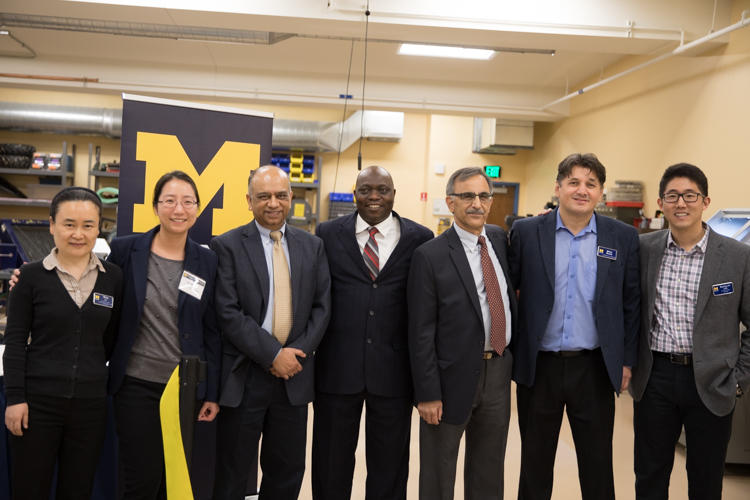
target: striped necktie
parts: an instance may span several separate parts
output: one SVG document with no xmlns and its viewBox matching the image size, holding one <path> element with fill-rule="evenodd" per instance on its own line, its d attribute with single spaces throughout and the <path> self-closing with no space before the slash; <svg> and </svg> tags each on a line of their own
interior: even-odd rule
<svg viewBox="0 0 750 500">
<path fill-rule="evenodd" d="M 490 343 L 495 352 L 502 355 L 506 346 L 506 322 L 505 309 L 501 291 L 495 269 L 489 254 L 484 236 L 479 235 L 478 241 L 480 248 L 481 263 L 483 272 L 485 287 L 490 310 L 491 320 L 491 328 Z"/>
<path fill-rule="evenodd" d="M 363 254 L 364 260 L 373 281 L 375 280 L 379 272 L 379 256 L 378 245 L 375 239 L 375 235 L 379 232 L 376 227 L 368 227 L 369 237 L 364 249 Z"/>
</svg>

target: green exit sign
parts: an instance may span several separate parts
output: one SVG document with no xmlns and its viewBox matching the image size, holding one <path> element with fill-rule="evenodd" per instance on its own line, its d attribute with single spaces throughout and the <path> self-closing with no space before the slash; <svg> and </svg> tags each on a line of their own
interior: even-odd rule
<svg viewBox="0 0 750 500">
<path fill-rule="evenodd" d="M 500 178 L 501 168 L 500 166 L 485 166 L 485 173 L 491 178 Z"/>
</svg>

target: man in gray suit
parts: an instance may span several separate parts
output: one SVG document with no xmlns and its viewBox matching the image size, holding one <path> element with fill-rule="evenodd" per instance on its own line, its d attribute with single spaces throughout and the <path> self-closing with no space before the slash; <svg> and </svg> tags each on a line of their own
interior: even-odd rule
<svg viewBox="0 0 750 500">
<path fill-rule="evenodd" d="M 217 430 L 216 475 L 213 500 L 244 500 L 250 466 L 257 455 L 259 439 L 263 435 L 260 463 L 263 475 L 260 491 L 260 499 L 282 500 L 298 498 L 304 473 L 308 405 L 314 398 L 314 365 L 315 351 L 326 329 L 330 315 L 330 280 L 328 264 L 322 241 L 308 232 L 286 225 L 285 220 L 291 205 L 292 191 L 287 175 L 275 166 L 264 166 L 251 173 L 246 201 L 256 220 L 215 238 L 211 245 L 219 260 L 216 294 L 217 319 L 223 334 L 223 353 L 220 404 L 222 408 Z"/>
<path fill-rule="evenodd" d="M 701 219 L 709 204 L 707 179 L 701 170 L 692 165 L 682 163 L 668 167 L 660 182 L 658 204 L 670 226 L 669 230 L 641 236 L 640 259 L 642 310 L 638 366 L 634 368 L 630 389 L 634 399 L 636 499 L 667 499 L 675 447 L 683 425 L 686 433 L 689 499 L 721 499 L 723 473 L 736 398 L 750 388 L 750 332 L 739 333 L 739 324 L 750 325 L 750 247 L 712 231 Z"/>
</svg>

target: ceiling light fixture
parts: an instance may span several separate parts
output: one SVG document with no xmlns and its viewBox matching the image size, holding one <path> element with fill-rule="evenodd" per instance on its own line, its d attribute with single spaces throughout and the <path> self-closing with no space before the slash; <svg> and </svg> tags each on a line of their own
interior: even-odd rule
<svg viewBox="0 0 750 500">
<path fill-rule="evenodd" d="M 398 54 L 432 57 L 457 58 L 463 59 L 486 60 L 492 59 L 496 55 L 496 50 L 470 48 L 447 46 L 410 44 L 404 43 L 399 47 Z"/>
</svg>

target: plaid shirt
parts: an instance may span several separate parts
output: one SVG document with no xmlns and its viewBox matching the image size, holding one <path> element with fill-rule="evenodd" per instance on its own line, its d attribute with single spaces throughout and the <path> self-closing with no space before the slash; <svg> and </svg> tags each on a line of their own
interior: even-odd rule
<svg viewBox="0 0 750 500">
<path fill-rule="evenodd" d="M 702 239 L 688 252 L 675 243 L 670 232 L 667 239 L 667 245 L 659 271 L 656 288 L 655 306 L 650 335 L 650 345 L 652 350 L 670 353 L 692 353 L 693 345 L 693 334 L 695 307 L 710 229 L 704 224 L 705 233 Z"/>
</svg>

